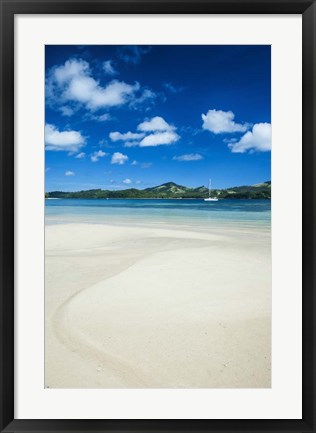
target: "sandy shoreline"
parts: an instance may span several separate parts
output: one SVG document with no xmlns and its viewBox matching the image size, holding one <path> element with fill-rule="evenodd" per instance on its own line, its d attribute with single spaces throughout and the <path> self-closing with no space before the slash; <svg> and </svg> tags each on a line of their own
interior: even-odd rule
<svg viewBox="0 0 316 433">
<path fill-rule="evenodd" d="M 156 227 L 133 227 L 75 223 L 75 224 L 46 225 L 45 330 L 45 386 L 53 388 L 270 388 L 271 302 L 270 232 L 250 229 L 237 231 L 223 230 L 209 234 L 194 229 L 186 230 Z"/>
</svg>

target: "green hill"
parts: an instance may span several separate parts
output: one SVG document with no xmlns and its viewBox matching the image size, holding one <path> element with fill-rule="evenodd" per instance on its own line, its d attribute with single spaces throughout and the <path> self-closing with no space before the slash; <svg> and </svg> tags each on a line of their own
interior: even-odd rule
<svg viewBox="0 0 316 433">
<path fill-rule="evenodd" d="M 45 193 L 45 198 L 81 198 L 85 199 L 124 198 L 138 199 L 155 198 L 177 198 L 190 199 L 188 198 L 202 199 L 208 197 L 208 190 L 204 185 L 196 188 L 191 188 L 171 182 L 168 182 L 161 185 L 141 190 L 134 188 L 127 189 L 118 191 L 95 189 L 73 192 L 54 191 Z M 271 181 L 267 181 L 256 185 L 233 187 L 226 189 L 216 189 L 212 190 L 212 196 L 222 199 L 271 199 Z"/>
</svg>

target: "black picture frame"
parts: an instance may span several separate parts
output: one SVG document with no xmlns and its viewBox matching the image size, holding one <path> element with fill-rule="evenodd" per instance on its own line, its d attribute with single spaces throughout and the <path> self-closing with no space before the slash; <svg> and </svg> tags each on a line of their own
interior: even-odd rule
<svg viewBox="0 0 316 433">
<path fill-rule="evenodd" d="M 316 381 L 315 362 L 315 255 L 315 232 L 314 228 L 316 152 L 316 7 L 315 1 L 297 0 L 171 0 L 120 0 L 116 1 L 98 0 L 46 0 L 24 1 L 0 0 L 1 57 L 0 84 L 1 121 L 0 126 L 1 141 L 0 146 L 1 175 L 0 180 L 0 227 L 1 299 L 0 306 L 1 340 L 0 345 L 1 379 L 0 426 L 2 432 L 129 432 L 179 431 L 230 432 L 297 432 L 316 432 L 315 421 L 315 385 Z M 175 420 L 72 420 L 14 419 L 14 15 L 19 14 L 100 14 L 98 13 L 152 14 L 302 14 L 303 28 L 303 205 L 303 355 L 303 415 L 302 420 Z"/>
</svg>

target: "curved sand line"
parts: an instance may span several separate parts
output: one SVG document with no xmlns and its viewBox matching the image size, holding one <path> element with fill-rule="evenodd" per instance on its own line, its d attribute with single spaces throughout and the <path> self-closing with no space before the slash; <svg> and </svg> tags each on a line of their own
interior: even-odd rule
<svg viewBox="0 0 316 433">
<path fill-rule="evenodd" d="M 179 231 L 129 229 L 125 231 L 100 226 L 92 227 L 73 225 L 73 227 L 51 229 L 52 240 L 47 257 L 51 270 L 55 264 L 47 289 L 52 300 L 48 303 L 46 353 L 47 359 L 46 384 L 52 387 L 144 388 L 245 387 L 270 387 L 270 255 L 268 237 L 260 235 L 260 246 L 242 233 L 239 239 Z M 76 238 L 76 249 L 67 248 L 74 231 L 81 234 Z M 61 232 L 67 239 L 58 247 Z M 85 267 L 91 258 L 91 269 Z M 112 265 L 113 257 L 120 260 Z M 57 290 L 52 292 L 53 282 Z"/>
<path fill-rule="evenodd" d="M 60 307 L 54 318 L 54 331 L 61 342 L 71 351 L 75 351 L 82 357 L 97 363 L 96 372 L 102 372 L 105 368 L 111 370 L 114 375 L 117 375 L 120 380 L 124 382 L 129 383 L 131 387 L 145 387 L 146 385 L 142 379 L 138 376 L 137 372 L 133 369 L 122 359 L 107 352 L 91 342 L 84 333 L 71 327 L 69 320 L 69 304 L 71 303 L 71 299 Z"/>
<path fill-rule="evenodd" d="M 94 286 L 83 289 L 73 295 L 62 304 L 58 308 L 53 317 L 53 329 L 58 339 L 71 351 L 78 353 L 81 357 L 96 361 L 98 361 L 97 371 L 100 372 L 105 368 L 110 369 L 122 379 L 127 383 L 129 387 L 146 387 L 146 383 L 141 377 L 141 372 L 137 372 L 137 369 L 133 368 L 123 359 L 102 349 L 98 344 L 94 344 L 79 328 L 75 328 L 70 325 L 69 312 L 72 303 L 77 297 L 90 296 L 86 291 L 93 290 Z M 134 261 L 109 278 L 99 283 L 100 284 L 110 283 L 114 277 L 125 272 L 136 263 L 136 258 Z M 86 248 L 85 252 L 90 252 L 95 250 L 93 248 Z M 71 249 L 64 253 L 74 253 Z M 96 250 L 101 250 L 102 246 L 95 249 Z M 168 244 L 163 246 L 167 250 Z M 152 237 L 147 239 L 154 240 Z"/>
<path fill-rule="evenodd" d="M 209 309 L 203 310 L 203 303 L 199 299 L 194 306 L 194 287 L 190 281 L 183 293 L 183 287 L 168 300 L 168 292 L 165 279 L 155 287 L 152 279 L 152 289 L 149 294 L 142 288 L 126 287 L 126 283 L 145 266 L 159 262 L 159 254 L 165 263 L 170 262 L 170 253 L 158 253 L 139 262 L 116 276 L 101 282 L 77 294 L 62 306 L 56 319 L 58 334 L 69 349 L 78 351 L 81 356 L 88 357 L 102 367 L 106 372 L 110 369 L 123 383 L 125 387 L 169 387 L 168 382 L 173 386 L 196 386 L 190 375 L 190 368 L 182 367 L 181 378 L 181 385 L 173 381 L 179 372 L 177 364 L 168 362 L 168 354 L 178 346 L 177 351 L 182 355 L 176 357 L 179 363 L 185 356 L 190 357 L 190 351 L 199 349 L 201 362 L 196 361 L 198 369 L 207 368 L 207 363 L 220 352 L 217 364 L 227 367 L 231 362 L 230 349 L 215 342 L 215 353 L 210 346 L 208 356 L 204 356 L 206 347 L 201 348 L 208 330 L 212 334 L 215 328 L 219 328 L 222 320 L 227 325 L 221 331 L 221 338 L 227 338 L 225 329 L 233 324 L 237 327 L 241 314 L 244 320 L 253 319 L 253 308 L 256 307 L 256 316 L 265 320 L 266 312 L 261 299 L 239 302 L 239 294 L 232 304 L 227 298 L 227 292 L 223 303 L 219 292 L 215 295 L 215 300 L 209 303 Z M 185 344 L 181 344 L 181 329 L 178 324 L 184 314 L 195 331 L 183 323 L 182 328 L 190 335 L 189 339 L 184 338 Z M 119 335 L 118 340 L 115 344 L 107 343 L 108 350 L 103 350 L 104 338 L 109 335 Z M 128 291 L 133 290 L 133 295 L 137 300 L 122 307 L 125 297 L 129 296 Z M 153 378 L 151 373 L 155 363 L 160 364 L 162 371 L 161 378 L 158 371 Z M 203 374 L 199 386 L 211 386 L 215 378 L 208 383 Z M 168 269 L 165 278 L 172 279 L 173 272 Z M 229 345 L 241 343 L 233 337 Z M 180 255 L 181 251 L 173 251 L 171 255 L 175 254 Z M 199 293 L 204 300 L 206 293 Z M 137 323 L 142 315 L 142 324 Z M 173 369 L 173 378 L 168 377 Z M 150 278 L 145 287 L 150 286 Z M 157 288 L 165 293 L 157 293 Z M 229 295 L 234 296 L 234 288 Z M 244 348 L 240 347 L 238 351 L 242 352 Z M 210 311 L 213 318 L 208 317 Z M 242 314 L 238 311 L 242 307 Z M 150 350 L 143 349 L 149 346 Z M 255 350 L 260 350 L 259 345 Z M 154 302 L 150 301 L 153 296 Z M 128 343 L 132 341 L 132 346 Z"/>
</svg>

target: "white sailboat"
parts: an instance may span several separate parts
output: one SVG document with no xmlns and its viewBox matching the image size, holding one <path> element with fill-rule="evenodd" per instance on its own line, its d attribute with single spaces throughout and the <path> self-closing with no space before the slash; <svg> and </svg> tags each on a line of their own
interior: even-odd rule
<svg viewBox="0 0 316 433">
<path fill-rule="evenodd" d="M 208 198 L 205 198 L 204 201 L 218 201 L 218 198 L 212 197 L 211 196 L 211 179 L 209 179 L 209 194 Z"/>
</svg>

